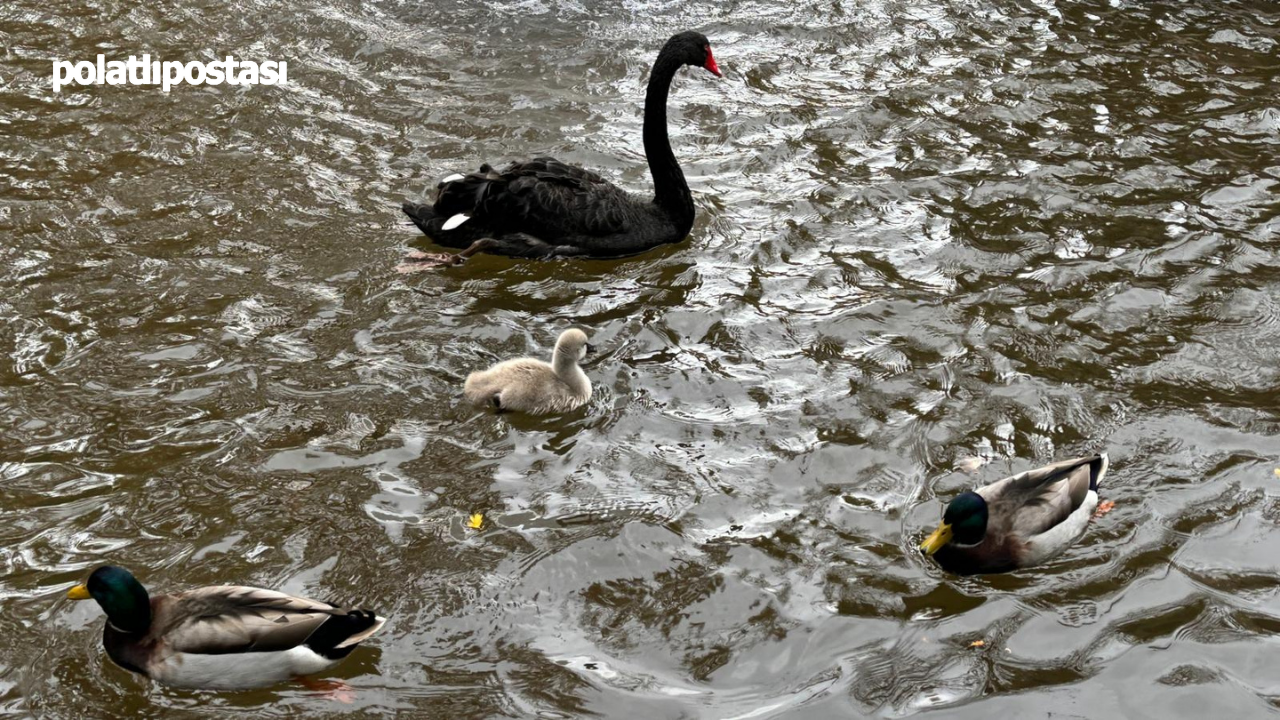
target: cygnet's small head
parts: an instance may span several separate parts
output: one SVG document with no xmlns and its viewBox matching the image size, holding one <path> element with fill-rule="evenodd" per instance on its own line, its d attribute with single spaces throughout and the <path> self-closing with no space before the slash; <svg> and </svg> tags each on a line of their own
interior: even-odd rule
<svg viewBox="0 0 1280 720">
<path fill-rule="evenodd" d="M 588 341 L 587 335 L 579 329 L 570 329 L 563 332 L 558 339 L 555 350 L 564 357 L 573 358 L 576 362 L 581 362 L 593 348 Z"/>
</svg>

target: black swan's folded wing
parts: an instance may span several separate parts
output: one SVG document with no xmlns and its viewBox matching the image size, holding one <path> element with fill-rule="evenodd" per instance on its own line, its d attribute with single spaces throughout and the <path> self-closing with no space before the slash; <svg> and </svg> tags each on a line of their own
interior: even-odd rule
<svg viewBox="0 0 1280 720">
<path fill-rule="evenodd" d="M 546 157 L 512 164 L 498 173 L 486 166 L 479 171 L 442 185 L 433 212 L 444 229 L 459 214 L 468 218 L 454 226 L 470 235 L 482 232 L 500 234 L 521 232 L 535 236 L 554 244 L 567 237 L 602 237 L 627 233 L 635 213 L 636 201 L 596 173 Z"/>
</svg>

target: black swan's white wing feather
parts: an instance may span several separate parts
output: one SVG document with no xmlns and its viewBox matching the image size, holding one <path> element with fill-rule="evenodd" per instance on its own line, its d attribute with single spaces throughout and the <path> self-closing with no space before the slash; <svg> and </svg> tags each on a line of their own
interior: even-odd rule
<svg viewBox="0 0 1280 720">
<path fill-rule="evenodd" d="M 435 215 L 443 220 L 441 231 L 448 231 L 460 226 L 447 227 L 449 221 L 459 215 L 467 215 L 468 234 L 483 232 L 494 235 L 527 233 L 554 245 L 567 238 L 604 237 L 627 233 L 635 200 L 596 173 L 544 157 L 512 164 L 499 173 L 494 171 L 472 173 L 459 180 L 444 183 L 434 206 Z"/>
</svg>

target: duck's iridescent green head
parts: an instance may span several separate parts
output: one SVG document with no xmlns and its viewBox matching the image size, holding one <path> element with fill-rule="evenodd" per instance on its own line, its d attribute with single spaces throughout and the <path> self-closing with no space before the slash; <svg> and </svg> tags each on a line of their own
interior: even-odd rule
<svg viewBox="0 0 1280 720">
<path fill-rule="evenodd" d="M 92 573 L 86 583 L 73 587 L 68 593 L 68 597 L 75 600 L 94 599 L 107 614 L 109 623 L 121 631 L 136 634 L 145 633 L 150 628 L 151 620 L 150 598 L 146 590 L 127 569 L 115 566 L 101 566 Z"/>
<path fill-rule="evenodd" d="M 984 499 L 976 492 L 965 492 L 953 499 L 948 505 L 944 514 L 943 522 L 953 527 L 953 542 L 963 545 L 970 545 L 980 543 L 985 535 L 988 521 L 988 508 Z"/>
<path fill-rule="evenodd" d="M 985 500 L 975 492 L 966 492 L 957 496 L 947 505 L 941 525 L 919 546 L 928 555 L 932 555 L 948 543 L 953 542 L 960 545 L 972 545 L 980 543 L 985 536 L 988 520 L 988 509 Z"/>
</svg>

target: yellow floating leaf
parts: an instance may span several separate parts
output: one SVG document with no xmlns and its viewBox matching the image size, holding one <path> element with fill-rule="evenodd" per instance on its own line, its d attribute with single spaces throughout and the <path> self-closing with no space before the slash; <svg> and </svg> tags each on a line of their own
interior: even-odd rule
<svg viewBox="0 0 1280 720">
<path fill-rule="evenodd" d="M 1278 477 L 1280 477 L 1280 468 L 1276 468 L 1274 471 L 1274 474 Z"/>
<path fill-rule="evenodd" d="M 466 526 L 471 529 L 480 529 L 484 521 L 484 516 L 480 513 L 476 513 L 469 516 Z"/>
<path fill-rule="evenodd" d="M 985 640 L 975 640 L 968 645 L 968 647 L 973 648 L 980 648 L 985 646 Z"/>
</svg>

